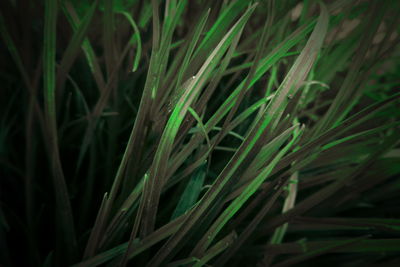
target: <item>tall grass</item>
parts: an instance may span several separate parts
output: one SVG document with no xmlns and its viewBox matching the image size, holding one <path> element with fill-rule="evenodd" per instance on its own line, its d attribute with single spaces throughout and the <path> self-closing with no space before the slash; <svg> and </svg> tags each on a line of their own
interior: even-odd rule
<svg viewBox="0 0 400 267">
<path fill-rule="evenodd" d="M 399 195 L 400 191 L 399 102 L 400 67 L 399 60 L 400 3 L 394 0 L 376 1 L 341 0 L 329 1 L 174 0 L 12 1 L 1 1 L 0 23 L 1 45 L 1 82 L 2 86 L 0 132 L 1 199 L 0 214 L 1 266 L 320 266 L 394 266 L 399 263 L 400 243 Z"/>
</svg>

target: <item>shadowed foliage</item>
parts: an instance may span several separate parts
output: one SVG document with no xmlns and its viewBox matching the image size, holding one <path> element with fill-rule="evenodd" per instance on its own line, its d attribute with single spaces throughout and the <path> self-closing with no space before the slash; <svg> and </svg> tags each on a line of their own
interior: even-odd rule
<svg viewBox="0 0 400 267">
<path fill-rule="evenodd" d="M 400 198 L 400 92 L 400 2 L 395 0 L 300 0 L 292 1 L 264 0 L 150 0 L 48 0 L 44 1 L 4 0 L 0 2 L 0 93 L 0 266 L 167 266 L 171 267 L 186 266 L 394 266 L 400 264 Z"/>
</svg>

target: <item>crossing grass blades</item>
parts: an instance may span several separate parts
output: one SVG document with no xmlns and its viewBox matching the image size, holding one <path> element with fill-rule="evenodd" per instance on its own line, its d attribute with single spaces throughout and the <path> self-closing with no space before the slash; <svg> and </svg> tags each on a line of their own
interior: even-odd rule
<svg viewBox="0 0 400 267">
<path fill-rule="evenodd" d="M 198 0 L 103 0 L 83 1 L 73 0 L 19 1 L 3 0 L 0 5 L 1 68 L 0 157 L 1 190 L 0 203 L 0 265 L 5 266 L 175 266 L 400 266 L 399 196 L 400 192 L 400 105 L 400 48 L 400 2 L 394 0 L 374 1 L 362 0 L 304 1 Z"/>
</svg>

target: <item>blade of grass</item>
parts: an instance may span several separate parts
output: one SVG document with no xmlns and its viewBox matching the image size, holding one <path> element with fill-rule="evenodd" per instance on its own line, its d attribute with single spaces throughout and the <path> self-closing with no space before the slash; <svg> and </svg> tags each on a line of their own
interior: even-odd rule
<svg viewBox="0 0 400 267">
<path fill-rule="evenodd" d="M 128 12 L 122 11 L 124 12 L 118 12 L 120 13 L 126 17 L 134 31 L 134 35 L 131 38 L 130 43 L 133 43 L 134 39 L 136 41 L 137 49 L 137 50 L 134 61 L 133 66 L 131 71 L 134 72 L 137 70 L 141 56 L 142 52 L 141 40 L 140 33 L 139 29 L 137 25 L 130 14 Z"/>
<path fill-rule="evenodd" d="M 95 0 L 85 16 L 76 29 L 63 55 L 58 71 L 56 79 L 56 87 L 59 91 L 58 92 L 59 95 L 62 95 L 63 89 L 65 85 L 65 81 L 67 77 L 67 75 L 75 60 L 78 55 L 81 46 L 89 29 L 91 23 L 98 5 L 98 0 Z"/>
<path fill-rule="evenodd" d="M 204 256 L 196 262 L 193 266 L 196 267 L 200 267 L 204 265 L 213 258 L 224 251 L 225 250 L 234 242 L 237 237 L 236 231 L 231 233 L 219 241 L 213 246 L 205 252 Z"/>
<path fill-rule="evenodd" d="M 74 222 L 67 188 L 61 164 L 58 145 L 55 90 L 56 65 L 56 34 L 57 16 L 58 10 L 57 1 L 47 0 L 45 4 L 45 15 L 43 55 L 43 69 L 45 108 L 45 116 L 48 133 L 50 166 L 52 175 L 56 200 L 57 230 L 60 237 L 56 239 L 58 244 L 57 256 L 61 261 L 61 252 L 65 261 L 71 263 L 76 256 L 77 243 L 75 235 Z"/>
<path fill-rule="evenodd" d="M 93 48 L 87 36 L 83 41 L 82 46 L 85 56 L 91 71 L 96 82 L 98 88 L 100 92 L 104 91 L 105 83 L 101 69 Z M 68 1 L 62 1 L 62 10 L 72 28 L 76 31 L 78 27 L 81 23 L 77 14 L 72 4 Z"/>
<path fill-rule="evenodd" d="M 207 21 L 210 12 L 210 8 L 203 16 L 195 29 L 193 36 L 190 40 L 186 53 L 181 66 L 180 67 L 178 74 L 177 83 L 175 90 L 177 90 L 181 83 L 183 78 L 184 78 L 185 71 L 187 70 L 189 63 L 196 45 L 199 39 L 201 34 L 203 31 Z"/>
<path fill-rule="evenodd" d="M 294 207 L 296 197 L 297 193 L 298 173 L 299 172 L 295 172 L 291 177 L 289 181 L 288 190 L 288 194 L 286 198 L 285 197 L 284 205 L 282 211 L 282 213 L 286 212 L 292 208 Z M 286 223 L 276 229 L 273 234 L 270 241 L 271 244 L 278 244 L 282 243 L 285 234 L 286 234 L 288 226 L 288 223 Z M 274 254 L 270 254 L 265 251 L 263 261 L 269 265 L 269 263 L 273 262 L 274 257 L 275 255 Z"/>
<path fill-rule="evenodd" d="M 197 201 L 201 191 L 203 187 L 204 180 L 205 178 L 207 165 L 205 164 L 197 169 L 194 173 L 192 177 L 189 181 L 172 215 L 171 220 L 175 219 L 188 211 Z"/>
<path fill-rule="evenodd" d="M 98 227 L 96 227 L 96 223 L 88 239 L 87 245 L 84 252 L 83 259 L 86 259 L 94 255 L 95 251 L 98 246 L 99 240 L 99 233 L 93 230 L 98 230 Z M 108 195 L 109 194 L 105 193 L 99 209 L 98 212 L 97 217 L 95 221 L 97 223 L 100 223 L 99 216 L 101 216 L 106 203 L 108 199 Z"/>
<path fill-rule="evenodd" d="M 164 87 L 161 85 L 162 77 L 164 77 L 166 71 L 171 50 L 171 45 L 173 34 L 178 23 L 179 19 L 182 15 L 185 7 L 187 3 L 187 0 L 181 0 L 176 7 L 171 13 L 168 17 L 164 18 L 164 22 L 162 26 L 161 36 L 160 40 L 159 49 L 157 52 L 158 58 L 158 64 L 153 88 L 152 89 L 152 98 L 155 100 L 152 102 L 151 113 L 151 117 L 153 117 L 155 112 L 160 104 L 160 100 L 165 93 L 163 91 Z"/>
<path fill-rule="evenodd" d="M 291 177 L 289 181 L 288 190 L 288 194 L 286 198 L 285 199 L 284 205 L 282 210 L 282 214 L 294 207 L 296 197 L 297 193 L 298 173 L 299 172 L 295 172 Z M 288 227 L 287 223 L 276 229 L 271 239 L 270 243 L 272 244 L 276 244 L 281 243 L 286 232 Z"/>
</svg>

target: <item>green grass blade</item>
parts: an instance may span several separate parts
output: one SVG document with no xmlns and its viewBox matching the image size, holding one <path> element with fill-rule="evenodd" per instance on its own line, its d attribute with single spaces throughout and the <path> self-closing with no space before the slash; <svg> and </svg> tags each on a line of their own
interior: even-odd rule
<svg viewBox="0 0 400 267">
<path fill-rule="evenodd" d="M 78 55 L 81 46 L 83 41 L 84 40 L 89 29 L 90 24 L 92 20 L 98 5 L 98 0 L 95 0 L 85 16 L 76 29 L 63 55 L 57 75 L 57 87 L 62 93 L 65 83 L 66 77 L 75 60 Z"/>
<path fill-rule="evenodd" d="M 233 232 L 232 233 L 225 237 L 219 241 L 213 246 L 205 252 L 204 256 L 196 262 L 193 266 L 195 267 L 199 267 L 203 266 L 209 261 L 216 256 L 221 253 L 225 250 L 234 242 L 237 237 L 237 233 Z"/>
<path fill-rule="evenodd" d="M 131 71 L 134 72 L 137 70 L 142 53 L 142 47 L 141 43 L 142 43 L 139 29 L 137 25 L 130 14 L 128 12 L 122 11 L 124 12 L 118 12 L 120 13 L 126 17 L 134 31 L 134 35 L 131 38 L 130 43 L 133 43 L 133 41 L 136 41 L 137 48 L 137 52 L 134 59 L 133 66 Z"/>
<path fill-rule="evenodd" d="M 298 190 L 297 188 L 298 180 L 298 172 L 295 172 L 291 177 L 289 181 L 288 190 L 288 194 L 286 198 L 285 197 L 284 205 L 282 211 L 283 213 L 288 211 L 289 210 L 294 207 L 297 194 Z M 275 230 L 270 242 L 272 244 L 277 244 L 281 243 L 286 232 L 288 227 L 288 224 L 286 223 Z"/>
<path fill-rule="evenodd" d="M 185 76 L 184 77 L 185 71 L 186 71 L 193 53 L 201 34 L 203 31 L 209 15 L 210 11 L 209 9 L 203 16 L 200 20 L 199 24 L 195 28 L 193 36 L 190 40 L 187 50 L 178 74 L 177 83 L 177 88 L 174 89 L 177 90 L 181 84 L 182 80 Z"/>
<path fill-rule="evenodd" d="M 55 94 L 56 84 L 56 34 L 57 16 L 58 10 L 57 1 L 47 0 L 45 7 L 45 16 L 43 56 L 43 67 L 45 110 L 45 115 L 48 132 L 50 161 L 56 199 L 57 228 L 58 233 L 61 237 L 57 239 L 58 241 L 57 257 L 63 255 L 63 259 L 70 263 L 76 255 L 77 243 L 75 235 L 74 222 L 68 192 L 60 160 L 58 144 Z"/>
<path fill-rule="evenodd" d="M 95 54 L 94 49 L 91 44 L 87 36 L 83 41 L 82 46 L 85 56 L 98 88 L 100 92 L 105 90 L 105 83 L 101 68 Z M 76 31 L 78 27 L 81 23 L 75 10 L 71 3 L 67 1 L 65 1 L 62 6 L 62 10 L 72 28 Z"/>
<path fill-rule="evenodd" d="M 180 216 L 189 210 L 197 201 L 201 191 L 202 190 L 205 177 L 206 173 L 206 169 L 207 165 L 204 165 L 197 170 L 196 170 L 192 177 L 189 181 L 176 207 L 171 218 L 171 220 L 172 220 Z"/>
</svg>

